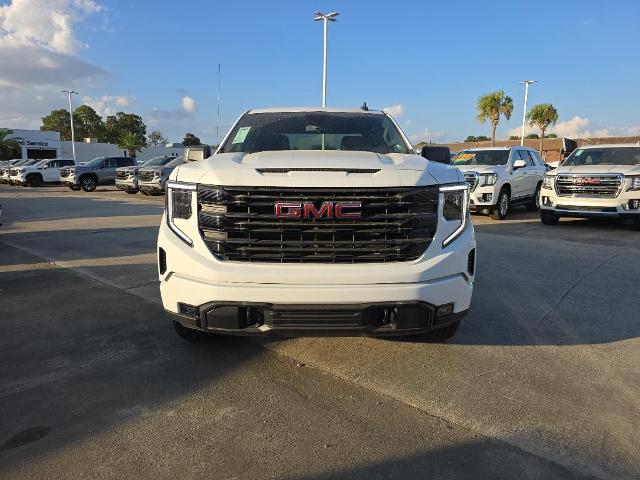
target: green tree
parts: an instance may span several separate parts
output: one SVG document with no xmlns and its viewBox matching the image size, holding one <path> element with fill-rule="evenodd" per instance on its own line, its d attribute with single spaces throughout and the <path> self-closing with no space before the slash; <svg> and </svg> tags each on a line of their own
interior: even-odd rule
<svg viewBox="0 0 640 480">
<path fill-rule="evenodd" d="M 52 110 L 46 117 L 42 117 L 42 125 L 39 130 L 55 131 L 59 131 L 61 140 L 67 141 L 71 141 L 70 115 L 68 110 L 63 109 Z"/>
<path fill-rule="evenodd" d="M 470 135 L 465 138 L 464 142 L 477 142 L 486 141 L 490 140 L 490 138 L 486 136 L 482 135 L 476 136 Z"/>
<path fill-rule="evenodd" d="M 540 136 L 538 134 L 532 133 L 525 136 L 525 139 L 540 139 Z"/>
<path fill-rule="evenodd" d="M 73 114 L 75 135 L 77 139 L 85 138 L 86 137 L 96 138 L 102 143 L 105 139 L 105 125 L 101 116 L 91 107 L 87 105 L 82 105 L 75 109 Z"/>
<path fill-rule="evenodd" d="M 0 128 L 0 159 L 10 159 L 17 158 L 21 157 L 21 147 L 15 140 L 11 140 L 6 138 L 8 135 L 13 134 L 12 130 L 4 128 Z"/>
<path fill-rule="evenodd" d="M 141 149 L 145 144 L 145 140 L 139 133 L 135 132 L 125 132 L 117 143 L 118 148 L 122 150 L 126 150 L 130 157 L 135 157 L 137 152 L 141 151 Z"/>
<path fill-rule="evenodd" d="M 470 135 L 465 138 L 464 142 L 476 142 L 477 140 L 475 136 L 471 135 Z"/>
<path fill-rule="evenodd" d="M 133 133 L 143 140 L 143 146 L 146 146 L 146 126 L 140 116 L 135 114 L 130 114 L 122 112 L 118 112 L 114 115 L 107 116 L 105 123 L 105 140 L 109 143 L 118 143 L 123 136 L 127 133 Z"/>
<path fill-rule="evenodd" d="M 540 141 L 540 151 L 542 154 L 544 142 L 545 131 L 549 126 L 556 123 L 558 119 L 558 113 L 555 107 L 551 104 L 538 104 L 531 108 L 531 109 L 527 116 L 530 126 L 536 126 L 541 130 Z"/>
<path fill-rule="evenodd" d="M 148 145 L 153 146 L 164 146 L 167 142 L 168 144 L 168 140 L 161 132 L 157 130 L 150 132 L 147 137 Z"/>
<path fill-rule="evenodd" d="M 187 132 L 182 142 L 183 146 L 190 146 L 201 145 L 201 142 L 199 138 L 193 134 L 189 132 Z"/>
<path fill-rule="evenodd" d="M 509 121 L 513 108 L 513 101 L 511 97 L 505 95 L 504 91 L 500 90 L 480 96 L 477 102 L 477 117 L 480 122 L 490 121 L 492 126 L 491 141 L 491 145 L 495 146 L 495 131 L 502 115 Z"/>
<path fill-rule="evenodd" d="M 545 138 L 558 138 L 557 134 L 554 133 L 550 133 L 545 135 Z"/>
</svg>

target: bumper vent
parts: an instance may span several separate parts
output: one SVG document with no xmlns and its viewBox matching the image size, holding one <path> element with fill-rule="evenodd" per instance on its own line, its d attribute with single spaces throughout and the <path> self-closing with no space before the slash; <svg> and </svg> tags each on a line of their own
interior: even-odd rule
<svg viewBox="0 0 640 480">
<path fill-rule="evenodd" d="M 198 193 L 200 231 L 203 239 L 212 253 L 220 260 L 289 263 L 368 263 L 415 261 L 429 246 L 436 231 L 439 192 L 437 186 L 419 187 L 344 189 L 309 188 L 237 187 L 221 189 L 216 187 L 199 186 Z M 322 202 L 361 202 L 361 218 L 278 218 L 275 214 L 276 202 L 312 202 L 317 209 Z"/>
<path fill-rule="evenodd" d="M 166 272 L 167 268 L 166 257 L 166 253 L 164 249 L 163 248 L 159 248 L 158 253 L 158 265 L 160 274 L 164 274 Z"/>
<path fill-rule="evenodd" d="M 475 273 L 475 264 L 476 258 L 475 260 L 476 251 L 477 250 L 473 249 L 469 252 L 468 256 L 467 269 L 469 275 L 473 276 Z"/>
</svg>

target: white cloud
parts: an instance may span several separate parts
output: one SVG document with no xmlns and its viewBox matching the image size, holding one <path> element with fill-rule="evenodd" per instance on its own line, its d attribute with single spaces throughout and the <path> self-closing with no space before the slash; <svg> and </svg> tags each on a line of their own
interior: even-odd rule
<svg viewBox="0 0 640 480">
<path fill-rule="evenodd" d="M 123 96 L 115 96 L 103 95 L 105 96 L 95 97 L 86 96 L 82 97 L 82 102 L 90 106 L 101 116 L 113 115 L 122 109 L 118 107 L 125 107 L 129 105 L 133 99 L 133 97 Z"/>
<path fill-rule="evenodd" d="M 585 117 L 575 116 L 568 120 L 557 122 L 556 125 L 549 127 L 548 132 L 554 133 L 560 137 L 573 138 L 571 139 L 582 138 L 614 137 L 617 136 L 640 136 L 640 126 L 616 127 L 595 127 L 591 126 L 591 120 Z M 507 135 L 520 137 L 521 127 L 515 127 L 507 131 Z M 538 127 L 532 127 L 527 124 L 525 132 L 525 136 L 531 133 L 541 134 Z"/>
<path fill-rule="evenodd" d="M 420 132 L 408 136 L 410 140 L 414 145 L 421 142 L 435 142 L 442 141 L 446 136 L 445 132 L 439 131 L 433 131 L 429 128 L 425 128 Z"/>
<path fill-rule="evenodd" d="M 92 0 L 14 0 L 8 5 L 0 6 L 0 46 L 23 46 L 42 47 L 48 50 L 65 54 L 74 54 L 86 45 L 77 39 L 74 30 L 74 25 L 89 15 L 104 10 L 101 6 Z"/>
<path fill-rule="evenodd" d="M 182 106 L 185 111 L 190 112 L 194 112 L 196 109 L 196 103 L 194 99 L 192 97 L 185 95 L 182 99 Z"/>
<path fill-rule="evenodd" d="M 401 117 L 404 113 L 405 109 L 404 105 L 400 104 L 397 104 L 386 107 L 383 108 L 383 111 L 395 118 Z"/>
<path fill-rule="evenodd" d="M 78 57 L 77 52 L 86 46 L 76 37 L 75 26 L 89 15 L 102 11 L 102 7 L 92 0 L 14 0 L 7 5 L 0 6 L 0 123 L 9 127 L 37 128 L 40 124 L 40 118 L 54 108 L 66 108 L 66 102 L 59 89 L 71 87 L 77 89 L 81 86 L 85 89 L 94 85 L 98 78 L 107 74 L 105 70 Z"/>
</svg>

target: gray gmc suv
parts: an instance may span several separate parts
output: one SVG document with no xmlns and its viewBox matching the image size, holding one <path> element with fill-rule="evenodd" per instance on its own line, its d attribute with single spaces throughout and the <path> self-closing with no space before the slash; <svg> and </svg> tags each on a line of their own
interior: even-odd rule
<svg viewBox="0 0 640 480">
<path fill-rule="evenodd" d="M 97 157 L 87 163 L 61 169 L 60 174 L 60 182 L 73 190 L 78 190 L 81 188 L 86 192 L 91 192 L 95 190 L 98 185 L 115 185 L 116 169 L 120 167 L 134 166 L 135 162 L 134 158 L 124 157 Z"/>
</svg>

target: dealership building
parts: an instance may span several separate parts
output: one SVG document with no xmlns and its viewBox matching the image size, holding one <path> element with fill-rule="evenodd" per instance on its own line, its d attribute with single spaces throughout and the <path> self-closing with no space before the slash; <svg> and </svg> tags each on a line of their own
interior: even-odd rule
<svg viewBox="0 0 640 480">
<path fill-rule="evenodd" d="M 12 129 L 12 133 L 7 136 L 6 140 L 14 140 L 21 146 L 21 159 L 73 158 L 72 142 L 60 140 L 60 134 L 56 131 L 52 131 L 17 129 Z M 114 144 L 104 143 L 99 143 L 93 139 L 87 139 L 82 142 L 75 142 L 76 159 L 77 163 L 88 161 L 96 157 L 107 156 L 119 156 L 127 155 Z M 169 155 L 181 155 L 185 147 L 181 144 L 168 144 L 164 146 L 154 146 L 142 148 L 142 151 L 137 153 L 136 158 L 138 162 L 145 161 L 156 156 Z"/>
</svg>

